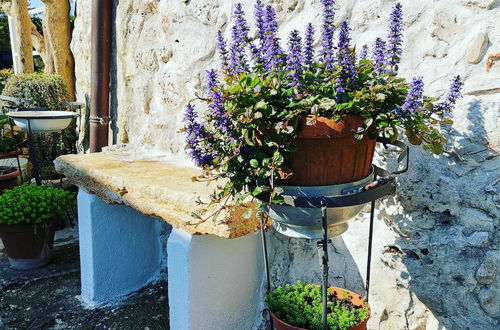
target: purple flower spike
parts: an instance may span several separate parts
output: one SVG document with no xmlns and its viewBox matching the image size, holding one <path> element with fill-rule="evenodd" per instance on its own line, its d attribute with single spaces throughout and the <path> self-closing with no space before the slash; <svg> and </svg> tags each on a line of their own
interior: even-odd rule
<svg viewBox="0 0 500 330">
<path fill-rule="evenodd" d="M 255 4 L 255 10 L 254 15 L 256 23 L 257 32 L 257 36 L 259 40 L 263 43 L 265 39 L 266 29 L 265 12 L 265 8 L 263 3 L 262 0 L 257 0 Z"/>
<path fill-rule="evenodd" d="M 197 166 L 211 165 L 213 161 L 213 158 L 211 154 L 206 152 L 202 146 L 202 142 L 207 136 L 204 126 L 197 121 L 198 117 L 193 106 L 189 103 L 186 107 L 184 114 L 184 121 L 186 129 L 186 140 L 188 152 L 189 155 L 194 161 Z"/>
<path fill-rule="evenodd" d="M 404 111 L 410 112 L 410 113 L 414 112 L 423 106 L 423 95 L 424 85 L 422 77 L 416 77 L 412 79 L 412 80 L 409 86 L 408 92 L 404 103 L 402 107 Z"/>
<path fill-rule="evenodd" d="M 217 48 L 219 52 L 222 63 L 222 68 L 223 66 L 224 71 L 227 71 L 229 67 L 228 55 L 227 46 L 226 42 L 223 36 L 221 31 L 219 29 L 217 36 Z"/>
<path fill-rule="evenodd" d="M 306 28 L 305 38 L 304 57 L 304 64 L 309 68 L 307 69 L 312 70 L 312 68 L 314 57 L 314 50 L 313 46 L 314 40 L 314 34 L 315 32 L 314 27 L 312 23 L 309 23 Z"/>
<path fill-rule="evenodd" d="M 368 45 L 366 44 L 365 43 L 362 47 L 361 51 L 360 52 L 359 58 L 360 60 L 364 60 L 367 59 L 368 53 Z"/>
<path fill-rule="evenodd" d="M 340 96 L 346 92 L 346 88 L 350 85 L 354 84 L 357 77 L 357 73 L 355 67 L 355 60 L 354 55 L 350 48 L 350 40 L 349 33 L 350 29 L 346 21 L 341 24 L 338 45 L 338 51 L 337 56 L 340 68 L 339 78 L 336 79 L 336 83 L 337 85 L 336 90 L 339 95 Z"/>
<path fill-rule="evenodd" d="M 321 0 L 323 7 L 323 16 L 322 37 L 320 54 L 322 55 L 323 62 L 325 65 L 326 69 L 332 69 L 334 65 L 334 60 L 333 56 L 334 52 L 334 47 L 333 38 L 335 29 L 334 24 L 335 13 L 333 8 L 336 3 L 332 0 Z"/>
<path fill-rule="evenodd" d="M 276 18 L 276 14 L 273 7 L 268 5 L 266 8 L 265 16 L 266 28 L 266 33 L 264 45 L 264 54 L 265 68 L 268 72 L 272 72 L 281 69 L 284 65 L 286 61 L 279 43 L 279 39 L 277 36 L 278 26 Z"/>
<path fill-rule="evenodd" d="M 233 127 L 231 122 L 225 110 L 224 102 L 224 98 L 219 88 L 219 84 L 216 71 L 214 70 L 207 70 L 207 78 L 208 96 L 211 101 L 209 106 L 210 112 L 210 116 L 214 123 L 222 132 L 231 134 L 233 131 Z"/>
<path fill-rule="evenodd" d="M 257 0 L 254 7 L 255 8 L 254 15 L 254 19 L 255 17 L 257 31 L 255 43 L 253 41 L 250 45 L 250 49 L 252 58 L 256 64 L 263 64 L 263 50 L 266 34 L 265 8 L 262 0 Z"/>
<path fill-rule="evenodd" d="M 302 41 L 298 30 L 293 30 L 290 34 L 288 45 L 289 45 L 289 53 L 287 57 L 287 69 L 291 72 L 287 75 L 292 78 L 291 86 L 299 86 L 299 79 L 302 69 L 302 47 L 301 43 Z"/>
<path fill-rule="evenodd" d="M 388 72 L 387 67 L 388 62 L 387 59 L 387 49 L 386 42 L 379 37 L 376 40 L 373 47 L 373 59 L 375 63 L 375 68 L 378 75 L 381 75 Z"/>
<path fill-rule="evenodd" d="M 392 72 L 396 73 L 396 67 L 400 62 L 402 53 L 403 33 L 404 28 L 403 25 L 403 13 L 402 6 L 399 2 L 394 6 L 390 16 L 389 22 L 388 49 L 388 53 L 389 63 L 393 68 Z"/>
<path fill-rule="evenodd" d="M 231 74 L 239 74 L 249 70 L 249 68 L 246 57 L 245 47 L 249 39 L 248 37 L 249 27 L 246 21 L 244 12 L 241 3 L 237 3 L 233 15 L 234 21 L 234 25 L 232 29 L 232 35 L 233 43 L 230 50 L 230 64 Z"/>
<path fill-rule="evenodd" d="M 448 92 L 445 100 L 437 105 L 434 110 L 438 112 L 443 112 L 443 113 L 452 111 L 455 107 L 456 101 L 462 96 L 461 92 L 463 85 L 463 81 L 461 76 L 457 75 L 452 79 L 450 88 Z"/>
</svg>

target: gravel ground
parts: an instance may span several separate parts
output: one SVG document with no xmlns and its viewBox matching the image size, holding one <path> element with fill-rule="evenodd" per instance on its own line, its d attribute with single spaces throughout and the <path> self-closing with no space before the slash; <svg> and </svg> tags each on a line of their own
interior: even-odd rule
<svg viewBox="0 0 500 330">
<path fill-rule="evenodd" d="M 70 228 L 56 233 L 56 243 L 52 252 L 52 259 L 49 265 L 35 270 L 27 271 L 17 271 L 10 269 L 7 258 L 0 243 L 0 329 L 131 329 L 169 329 L 168 322 L 167 284 L 163 281 L 150 285 L 127 299 L 123 305 L 116 307 L 108 307 L 90 310 L 83 307 L 78 299 L 80 291 L 80 278 L 77 234 Z"/>
</svg>

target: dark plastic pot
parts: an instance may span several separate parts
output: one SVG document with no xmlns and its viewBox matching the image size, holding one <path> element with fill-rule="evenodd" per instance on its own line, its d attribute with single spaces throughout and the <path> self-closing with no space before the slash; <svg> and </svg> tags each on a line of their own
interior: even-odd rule
<svg viewBox="0 0 500 330">
<path fill-rule="evenodd" d="M 365 300 L 360 296 L 352 291 L 341 288 L 335 287 L 329 287 L 330 291 L 335 293 L 340 294 L 348 293 L 352 298 L 352 303 L 356 306 L 363 306 Z M 274 328 L 277 330 L 307 330 L 309 329 L 300 328 L 289 324 L 279 319 L 275 314 L 271 312 L 271 316 L 273 320 Z M 370 317 L 370 307 L 368 310 L 368 315 L 366 319 L 354 326 L 347 330 L 366 330 L 368 321 Z"/>
<path fill-rule="evenodd" d="M 356 115 L 349 115 L 337 123 L 331 119 L 320 117 L 315 118 L 315 125 L 307 125 L 307 118 L 301 118 L 301 132 L 295 143 L 298 149 L 291 157 L 290 164 L 292 175 L 285 185 L 308 186 L 319 186 L 341 184 L 360 180 L 368 176 L 371 170 L 376 141 L 365 136 L 360 140 L 354 139 L 355 132 L 358 128 L 363 126 L 363 118 Z"/>
<path fill-rule="evenodd" d="M 37 268 L 46 265 L 50 260 L 50 251 L 52 247 L 54 239 L 54 229 L 50 226 L 38 226 L 36 230 L 33 224 L 0 224 L 0 235 L 8 257 L 11 267 L 20 270 L 27 270 Z"/>
<path fill-rule="evenodd" d="M 11 189 L 17 186 L 18 182 L 17 177 L 21 174 L 18 168 L 14 167 L 12 167 L 0 166 L 0 195 L 4 190 L 9 189 Z"/>
</svg>

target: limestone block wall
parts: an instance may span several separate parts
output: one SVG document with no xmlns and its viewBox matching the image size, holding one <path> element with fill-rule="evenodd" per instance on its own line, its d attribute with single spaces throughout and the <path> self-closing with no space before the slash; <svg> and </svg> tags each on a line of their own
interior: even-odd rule
<svg viewBox="0 0 500 330">
<path fill-rule="evenodd" d="M 426 95 L 442 96 L 452 75 L 461 74 L 465 79 L 465 95 L 453 115 L 455 122 L 448 134 L 450 142 L 444 155 L 436 157 L 412 147 L 412 164 L 409 172 L 401 177 L 398 197 L 380 203 L 376 231 L 375 247 L 371 329 L 498 329 L 500 317 L 500 270 L 498 222 L 500 211 L 500 128 L 500 60 L 486 73 L 487 56 L 500 53 L 500 0 L 401 0 L 405 13 L 406 42 L 400 72 L 407 77 L 423 75 Z M 217 66 L 218 60 L 215 48 L 215 32 L 220 29 L 229 34 L 231 26 L 231 10 L 236 0 L 155 0 L 151 1 L 115 0 L 112 88 L 113 133 L 115 142 L 145 145 L 156 150 L 183 155 L 183 137 L 175 132 L 181 127 L 183 107 L 203 85 L 205 70 Z M 367 216 L 362 214 L 348 232 L 332 243 L 332 282 L 362 292 L 366 246 Z M 272 234 L 271 240 L 274 283 L 280 284 L 302 279 L 318 282 L 320 274 L 314 245 Z M 353 39 L 358 46 L 371 42 L 378 36 L 386 36 L 386 20 L 394 0 L 338 0 L 337 23 L 347 19 L 353 29 Z M 80 102 L 90 90 L 90 32 L 91 0 L 79 0 L 72 45 L 76 64 L 77 94 Z M 277 0 L 268 2 L 276 8 L 283 38 L 293 29 L 303 29 L 308 22 L 314 22 L 320 30 L 321 6 L 320 0 Z M 249 20 L 253 12 L 253 1 L 242 0 Z"/>
</svg>

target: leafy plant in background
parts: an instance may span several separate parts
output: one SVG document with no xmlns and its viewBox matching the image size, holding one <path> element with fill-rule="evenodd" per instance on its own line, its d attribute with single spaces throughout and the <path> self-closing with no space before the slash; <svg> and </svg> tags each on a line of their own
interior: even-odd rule
<svg viewBox="0 0 500 330">
<path fill-rule="evenodd" d="M 453 108 L 462 88 L 461 76 L 454 77 L 450 89 L 442 101 L 424 95 L 423 77 L 415 77 L 409 81 L 397 76 L 402 53 L 403 31 L 403 10 L 399 3 L 394 6 L 390 15 L 387 39 L 377 38 L 372 45 L 363 45 L 357 54 L 350 36 L 351 30 L 346 22 L 334 25 L 334 0 L 323 0 L 323 21 L 320 31 L 319 50 L 313 46 L 318 28 L 310 23 L 306 26 L 304 37 L 298 30 L 290 31 L 285 50 L 278 36 L 278 26 L 274 8 L 258 0 L 255 4 L 255 31 L 251 33 L 241 3 L 234 7 L 230 46 L 220 30 L 217 36 L 217 43 L 222 65 L 221 70 L 208 70 L 206 92 L 196 97 L 208 105 L 208 110 L 200 117 L 192 103 L 187 105 L 184 118 L 187 148 L 192 159 L 203 168 L 203 174 L 196 179 L 200 181 L 227 180 L 213 195 L 211 204 L 218 203 L 223 211 L 231 198 L 239 205 L 251 197 L 267 195 L 274 204 L 282 202 L 280 185 L 291 175 L 287 165 L 290 154 L 297 150 L 293 143 L 300 131 L 301 118 L 307 118 L 309 125 L 319 116 L 340 120 L 347 115 L 355 114 L 364 118 L 364 125 L 355 132 L 358 139 L 380 136 L 396 140 L 402 129 L 410 142 L 438 154 L 442 153 L 445 140 L 439 129 L 441 125 L 452 124 L 446 116 Z"/>
<path fill-rule="evenodd" d="M 6 81 L 13 75 L 13 70 L 11 69 L 3 69 L 1 70 L 0 71 L 0 93 L 2 93 L 5 86 Z"/>
<path fill-rule="evenodd" d="M 0 224 L 27 224 L 40 225 L 45 224 L 49 221 L 59 219 L 65 216 L 66 211 L 76 207 L 76 200 L 74 194 L 59 188 L 43 185 L 40 186 L 36 185 L 23 184 L 10 190 L 5 190 L 0 196 Z"/>
<path fill-rule="evenodd" d="M 36 107 L 46 107 L 52 110 L 64 110 L 60 102 L 67 102 L 69 98 L 65 81 L 58 75 L 36 73 L 34 74 L 24 74 L 12 75 L 7 81 L 2 95 L 33 100 Z"/>
<path fill-rule="evenodd" d="M 318 330 L 323 329 L 322 324 L 322 312 L 323 308 L 322 301 L 321 287 L 317 285 L 305 284 L 299 281 L 294 285 L 286 285 L 284 288 L 280 287 L 268 293 L 266 301 L 270 310 L 281 320 L 291 325 L 305 329 Z M 368 306 L 366 303 L 361 307 L 352 305 L 347 291 L 345 296 L 339 297 L 335 294 L 329 294 L 328 299 L 328 310 L 327 321 L 329 329 L 338 330 L 348 329 L 365 320 L 368 316 Z"/>
<path fill-rule="evenodd" d="M 13 138 L 12 134 L 11 129 L 14 125 L 12 120 L 5 115 L 0 112 L 0 154 L 9 152 L 15 150 L 15 145 L 21 146 L 24 139 L 24 134 L 21 132 L 16 132 Z M 14 142 L 14 137 L 16 141 Z"/>
</svg>

